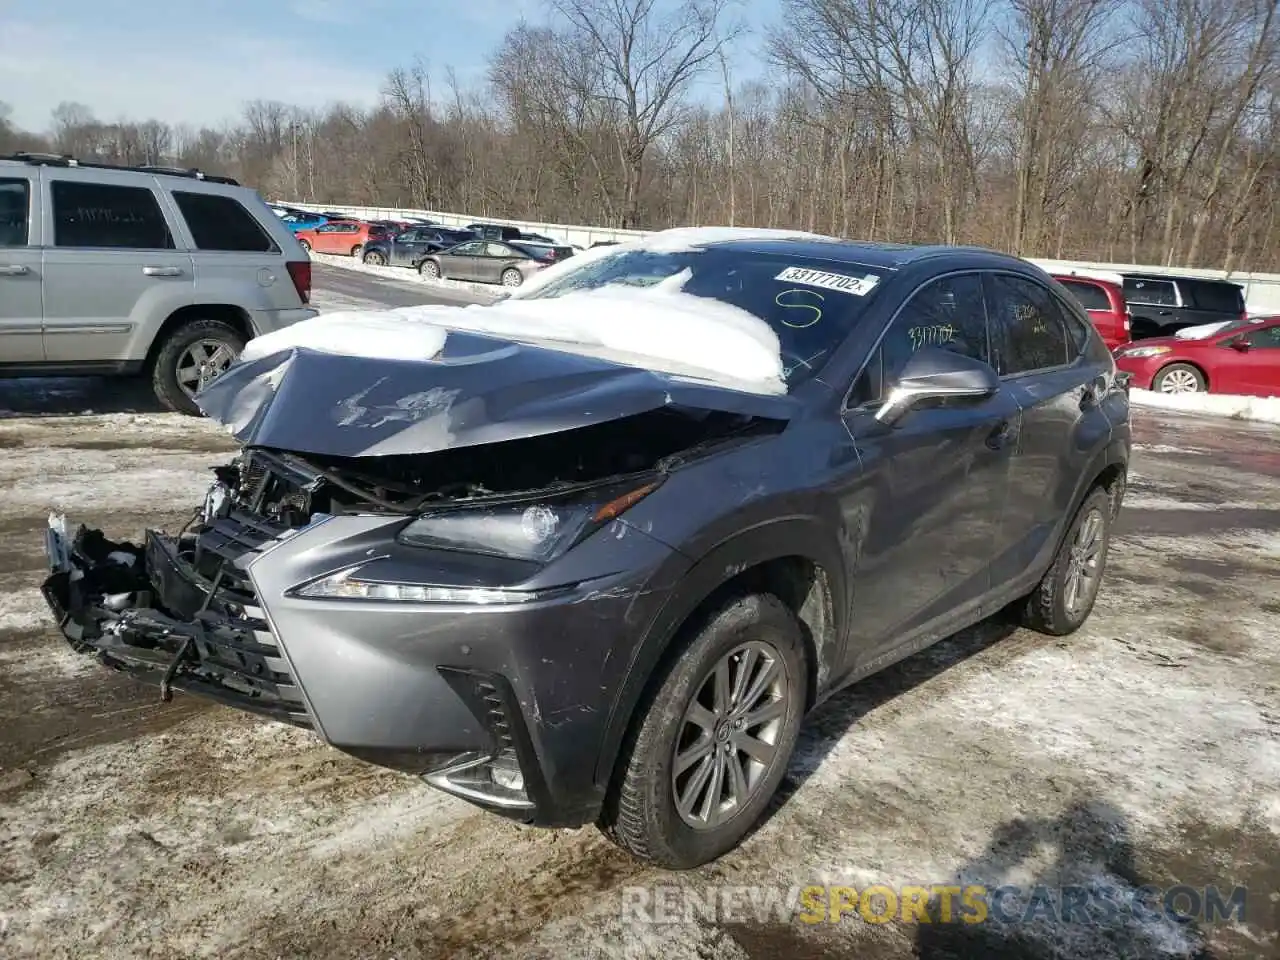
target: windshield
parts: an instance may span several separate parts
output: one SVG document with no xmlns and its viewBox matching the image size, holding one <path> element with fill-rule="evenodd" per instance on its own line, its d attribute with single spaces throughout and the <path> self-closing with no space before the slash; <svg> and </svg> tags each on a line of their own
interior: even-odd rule
<svg viewBox="0 0 1280 960">
<path fill-rule="evenodd" d="M 678 253 L 630 250 L 595 260 L 530 292 L 525 299 L 548 299 L 614 285 L 637 289 L 676 285 L 680 292 L 735 307 L 766 323 L 778 337 L 785 380 L 790 387 L 816 374 L 863 316 L 886 271 L 859 264 L 750 251 L 732 247 L 711 247 Z"/>
</svg>

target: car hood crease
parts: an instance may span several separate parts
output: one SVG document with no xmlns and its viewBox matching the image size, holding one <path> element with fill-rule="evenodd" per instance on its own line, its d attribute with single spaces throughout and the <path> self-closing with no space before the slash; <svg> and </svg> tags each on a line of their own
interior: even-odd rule
<svg viewBox="0 0 1280 960">
<path fill-rule="evenodd" d="M 427 453 L 570 430 L 670 406 L 786 420 L 799 408 L 792 396 L 762 394 L 683 376 L 626 365 L 608 359 L 450 331 L 444 349 L 433 358 L 396 360 L 348 355 L 295 347 L 235 365 L 200 393 L 196 401 L 206 415 L 224 426 L 241 444 L 329 456 L 354 457 Z"/>
</svg>

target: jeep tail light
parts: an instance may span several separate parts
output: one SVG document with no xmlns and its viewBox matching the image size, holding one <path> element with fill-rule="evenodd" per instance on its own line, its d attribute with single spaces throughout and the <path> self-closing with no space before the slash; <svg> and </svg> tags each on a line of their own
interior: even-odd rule
<svg viewBox="0 0 1280 960">
<path fill-rule="evenodd" d="M 287 270 L 303 305 L 309 303 L 312 283 L 312 263 L 308 261 L 290 261 L 286 263 Z"/>
</svg>

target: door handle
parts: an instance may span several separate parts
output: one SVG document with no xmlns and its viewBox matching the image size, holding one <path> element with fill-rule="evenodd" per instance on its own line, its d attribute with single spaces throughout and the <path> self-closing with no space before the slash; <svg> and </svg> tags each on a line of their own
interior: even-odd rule
<svg viewBox="0 0 1280 960">
<path fill-rule="evenodd" d="M 1158 315 L 1163 316 L 1171 316 L 1174 312 L 1170 310 L 1162 310 L 1158 311 Z"/>
<path fill-rule="evenodd" d="M 173 266 L 145 266 L 141 269 L 144 275 L 152 277 L 174 277 L 181 276 L 183 272 L 181 268 Z"/>
<path fill-rule="evenodd" d="M 996 427 L 989 435 L 985 444 L 992 450 L 999 450 L 1005 447 L 1016 434 L 1016 429 L 1013 420 L 1005 420 Z"/>
<path fill-rule="evenodd" d="M 11 276 L 25 276 L 31 272 L 29 266 L 18 264 L 11 265 L 0 265 L 0 275 Z"/>
</svg>

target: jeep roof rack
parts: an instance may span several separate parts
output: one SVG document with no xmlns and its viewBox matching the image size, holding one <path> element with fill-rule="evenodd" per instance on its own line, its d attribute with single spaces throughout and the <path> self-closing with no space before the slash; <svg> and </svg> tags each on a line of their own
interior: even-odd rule
<svg viewBox="0 0 1280 960">
<path fill-rule="evenodd" d="M 175 176 L 234 186 L 239 186 L 238 181 L 229 177 L 207 174 L 195 168 L 183 168 L 159 165 L 145 165 L 137 166 L 81 161 L 69 155 L 39 152 L 19 152 L 9 155 L 0 155 L 0 159 L 26 163 L 31 165 L 118 170 L 169 176 Z"/>
</svg>

